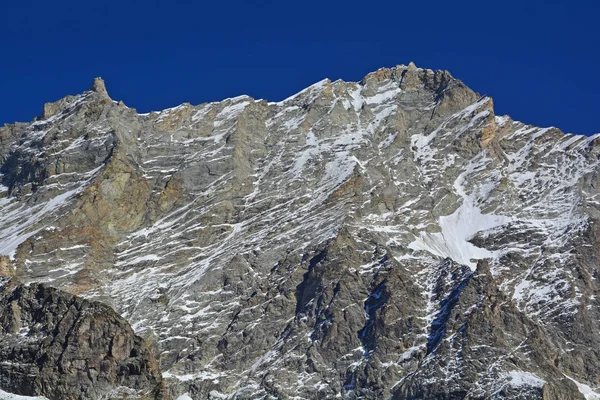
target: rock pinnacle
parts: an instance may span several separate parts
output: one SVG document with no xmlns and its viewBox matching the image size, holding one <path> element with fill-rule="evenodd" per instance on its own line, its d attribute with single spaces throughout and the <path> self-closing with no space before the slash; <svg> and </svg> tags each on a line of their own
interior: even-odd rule
<svg viewBox="0 0 600 400">
<path fill-rule="evenodd" d="M 109 97 L 106 89 L 104 80 L 100 77 L 95 77 L 91 89 L 93 91 L 106 96 L 107 97 Z"/>
</svg>

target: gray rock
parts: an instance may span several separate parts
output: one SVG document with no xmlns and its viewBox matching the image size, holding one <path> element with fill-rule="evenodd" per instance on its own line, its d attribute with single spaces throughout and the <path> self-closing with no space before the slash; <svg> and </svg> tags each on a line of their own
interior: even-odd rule
<svg viewBox="0 0 600 400">
<path fill-rule="evenodd" d="M 107 398 L 169 399 L 155 359 L 141 337 L 135 336 L 130 326 L 111 309 L 103 304 L 89 301 L 43 285 L 16 285 L 11 282 L 3 282 L 0 294 L 0 320 L 2 328 L 0 332 L 0 388 L 23 395 L 43 395 L 50 399 L 92 399 Z"/>
<path fill-rule="evenodd" d="M 425 70 L 412 64 L 374 71 L 358 83 L 324 80 L 285 100 L 271 103 L 245 96 L 195 106 L 187 104 L 146 115 L 110 99 L 102 80 L 96 80 L 91 90 L 53 103 L 40 121 L 0 127 L 0 254 L 6 254 L 0 272 L 27 282 L 40 282 L 110 305 L 158 351 L 160 368 L 173 395 L 189 394 L 192 398 L 434 398 L 581 399 L 586 389 L 600 386 L 600 350 L 598 286 L 600 204 L 598 200 L 600 146 L 597 136 L 566 135 L 555 128 L 538 128 L 495 115 L 492 99 L 477 94 L 446 71 Z M 7 304 L 7 328 L 20 331 L 16 312 Z"/>
</svg>

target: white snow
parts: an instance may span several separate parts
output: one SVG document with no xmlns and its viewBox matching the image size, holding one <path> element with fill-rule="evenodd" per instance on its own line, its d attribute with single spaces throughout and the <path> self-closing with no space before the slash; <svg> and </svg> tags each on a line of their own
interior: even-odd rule
<svg viewBox="0 0 600 400">
<path fill-rule="evenodd" d="M 35 226 L 39 222 L 48 215 L 54 214 L 73 197 L 81 192 L 86 187 L 90 179 L 105 165 L 103 164 L 93 169 L 83 173 L 79 173 L 82 179 L 78 182 L 74 182 L 75 188 L 59 194 L 44 203 L 40 203 L 33 205 L 23 202 L 19 202 L 10 197 L 0 198 L 0 254 L 8 255 L 13 258 L 19 245 L 39 231 Z"/>
<path fill-rule="evenodd" d="M 188 103 L 184 103 L 177 106 L 163 110 L 158 113 L 158 117 L 155 122 L 156 123 L 160 122 L 167 118 L 173 113 L 177 112 L 190 106 Z"/>
<path fill-rule="evenodd" d="M 586 400 L 600 400 L 600 395 L 597 391 L 600 387 L 593 389 L 589 386 L 579 382 L 572 378 L 566 375 L 565 376 L 565 377 L 572 381 L 577 386 L 580 393 L 584 396 Z"/>
<path fill-rule="evenodd" d="M 214 125 L 217 127 L 223 125 L 226 120 L 234 119 L 242 113 L 246 106 L 251 103 L 248 101 L 242 101 L 244 102 L 237 103 L 224 107 L 218 115 L 216 116 Z"/>
<path fill-rule="evenodd" d="M 359 85 L 357 85 L 357 88 L 349 93 L 352 100 L 351 99 L 351 104 L 354 109 L 354 110 L 358 112 L 362 108 L 364 101 L 361 96 L 362 87 Z"/>
<path fill-rule="evenodd" d="M 473 128 L 478 120 L 483 119 L 490 115 L 490 111 L 488 110 L 484 110 L 475 115 L 469 122 L 469 123 L 461 127 L 459 131 L 457 133 L 455 137 L 456 138 L 460 137 L 462 134 L 468 130 Z"/>
<path fill-rule="evenodd" d="M 283 104 L 293 100 L 301 95 L 306 94 L 312 94 L 319 93 L 321 89 L 327 85 L 331 81 L 327 78 L 315 83 L 307 88 L 279 102 L 273 103 L 268 103 L 271 104 L 283 105 Z"/>
<path fill-rule="evenodd" d="M 206 371 L 202 371 L 197 373 L 189 374 L 178 375 L 168 372 L 163 373 L 163 378 L 169 379 L 171 378 L 176 379 L 183 382 L 194 380 L 217 380 L 222 375 L 220 374 L 211 373 Z"/>
<path fill-rule="evenodd" d="M 370 105 L 375 104 L 381 104 L 386 102 L 396 97 L 400 92 L 400 87 L 396 87 L 389 90 L 377 93 L 373 96 L 365 98 L 365 102 Z"/>
<path fill-rule="evenodd" d="M 321 179 L 320 185 L 333 189 L 342 183 L 351 175 L 358 160 L 354 157 L 350 157 L 347 152 L 342 152 L 337 154 L 337 157 L 332 161 L 328 162 L 325 166 L 325 176 Z"/>
<path fill-rule="evenodd" d="M 188 393 L 184 393 L 184 394 L 180 396 L 175 400 L 193 400 L 189 395 Z"/>
<path fill-rule="evenodd" d="M 306 148 L 295 158 L 294 165 L 290 172 L 294 179 L 298 179 L 302 173 L 307 162 L 313 157 L 319 154 L 319 145 L 315 135 L 311 130 L 307 135 L 306 140 Z"/>
<path fill-rule="evenodd" d="M 211 104 L 207 104 L 200 108 L 199 108 L 191 118 L 191 121 L 193 124 L 201 120 L 204 116 L 208 114 L 208 113 L 211 109 Z"/>
<path fill-rule="evenodd" d="M 505 116 L 495 116 L 495 122 L 498 127 L 505 125 L 510 119 L 511 118 L 507 115 L 503 115 Z"/>
<path fill-rule="evenodd" d="M 529 387 L 543 387 L 546 382 L 533 373 L 526 372 L 513 370 L 509 372 L 507 376 L 509 380 L 510 385 L 514 387 L 528 386 Z"/>
<path fill-rule="evenodd" d="M 424 344 L 421 345 L 413 346 L 408 349 L 402 353 L 400 357 L 399 362 L 404 362 L 402 361 L 410 360 L 416 354 L 420 351 L 422 351 L 425 346 Z"/>
<path fill-rule="evenodd" d="M 431 233 L 422 231 L 417 239 L 408 245 L 410 249 L 426 251 L 443 258 L 448 257 L 461 264 L 466 265 L 475 270 L 476 264 L 475 260 L 496 257 L 496 253 L 476 246 L 469 242 L 478 232 L 485 231 L 505 224 L 513 220 L 506 216 L 490 214 L 483 214 L 476 203 L 478 193 L 467 194 L 462 186 L 467 175 L 477 171 L 484 166 L 485 160 L 481 158 L 474 162 L 470 162 L 466 171 L 459 175 L 454 184 L 454 190 L 463 200 L 459 208 L 449 216 L 441 216 L 438 220 L 441 232 Z"/>
<path fill-rule="evenodd" d="M 153 254 L 149 254 L 137 257 L 136 257 L 130 260 L 124 261 L 118 261 L 114 264 L 117 266 L 130 265 L 140 264 L 139 263 L 150 261 L 157 261 L 161 260 L 161 257 L 157 255 Z"/>
<path fill-rule="evenodd" d="M 388 147 L 393 143 L 396 138 L 398 134 L 398 132 L 395 132 L 379 143 L 378 148 L 380 149 L 384 149 Z"/>
<path fill-rule="evenodd" d="M 25 396 L 9 393 L 4 391 L 0 389 L 0 400 L 49 400 L 45 397 L 37 396 L 34 397 L 30 396 Z"/>
<path fill-rule="evenodd" d="M 81 190 L 81 187 L 61 194 L 44 204 L 31 207 L 25 204 L 16 209 L 12 205 L 11 199 L 1 199 L 0 202 L 0 228 L 0 254 L 8 255 L 13 259 L 17 248 L 17 247 L 31 236 L 39 231 L 29 229 L 45 215 L 55 211 Z"/>
</svg>

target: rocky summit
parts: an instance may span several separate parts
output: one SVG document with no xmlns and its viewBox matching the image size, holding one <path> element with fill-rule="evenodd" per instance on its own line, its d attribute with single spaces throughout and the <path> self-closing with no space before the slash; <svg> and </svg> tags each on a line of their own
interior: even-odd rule
<svg viewBox="0 0 600 400">
<path fill-rule="evenodd" d="M 103 81 L 97 78 L 89 91 L 44 105 L 40 118 L 0 128 L 0 322 L 0 398 L 97 399 L 600 399 L 600 136 L 567 135 L 555 128 L 540 128 L 495 115 L 492 98 L 477 94 L 446 71 L 423 70 L 412 64 L 377 70 L 358 82 L 323 80 L 282 101 L 272 102 L 242 96 L 196 106 L 186 104 L 146 115 L 111 99 Z"/>
</svg>

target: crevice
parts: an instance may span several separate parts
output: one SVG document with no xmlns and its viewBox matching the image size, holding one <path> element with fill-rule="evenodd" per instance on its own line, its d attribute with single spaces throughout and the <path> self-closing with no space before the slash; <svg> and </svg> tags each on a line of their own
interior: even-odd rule
<svg viewBox="0 0 600 400">
<path fill-rule="evenodd" d="M 363 328 L 357 332 L 363 346 L 364 351 L 363 356 L 367 359 L 375 349 L 376 345 L 376 327 L 377 311 L 381 309 L 386 304 L 389 299 L 390 295 L 385 289 L 385 281 L 377 285 L 364 302 L 364 310 L 367 316 Z"/>
<path fill-rule="evenodd" d="M 427 349 L 426 356 L 432 353 L 437 349 L 446 333 L 446 328 L 452 312 L 458 301 L 463 290 L 469 282 L 474 273 L 470 272 L 461 278 L 455 275 L 465 271 L 459 270 L 449 272 L 445 269 L 452 265 L 451 262 L 445 262 L 443 270 L 439 278 L 436 287 L 437 295 L 441 294 L 442 286 L 442 281 L 450 272 L 452 280 L 462 279 L 454 285 L 450 291 L 440 302 L 440 309 L 431 325 L 427 343 Z"/>
<path fill-rule="evenodd" d="M 366 314 L 365 324 L 362 329 L 357 332 L 359 338 L 361 342 L 363 350 L 362 360 L 367 362 L 367 366 L 371 356 L 376 349 L 377 335 L 377 312 L 383 308 L 392 295 L 386 290 L 385 281 L 377 285 L 371 292 L 364 303 L 364 310 Z M 357 385 L 357 368 L 352 371 L 347 373 L 344 385 L 344 390 L 349 391 L 355 390 Z"/>
<path fill-rule="evenodd" d="M 297 318 L 299 313 L 303 312 L 307 304 L 314 299 L 314 295 L 316 292 L 317 287 L 320 283 L 314 272 L 315 267 L 325 259 L 327 255 L 327 250 L 324 249 L 312 257 L 309 262 L 308 270 L 303 276 L 303 280 L 296 288 L 296 298 L 297 300 L 295 312 Z"/>
</svg>

